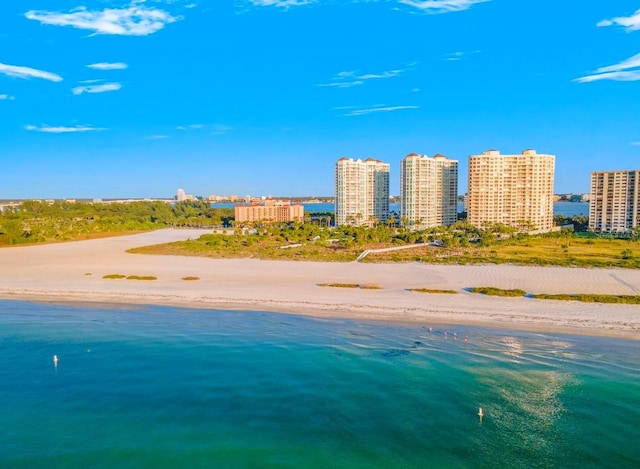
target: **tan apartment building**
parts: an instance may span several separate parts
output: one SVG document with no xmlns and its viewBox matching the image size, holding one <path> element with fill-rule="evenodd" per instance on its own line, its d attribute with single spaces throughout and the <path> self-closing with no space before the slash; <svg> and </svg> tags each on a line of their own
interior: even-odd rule
<svg viewBox="0 0 640 469">
<path fill-rule="evenodd" d="M 284 201 L 267 199 L 263 204 L 241 205 L 235 206 L 235 218 L 236 224 L 250 222 L 281 222 L 304 221 L 304 207 L 300 204 L 291 204 L 290 201 Z"/>
<path fill-rule="evenodd" d="M 335 222 L 336 226 L 348 224 L 353 225 L 371 225 L 376 222 L 386 222 L 389 212 L 389 181 L 390 165 L 371 158 L 365 160 L 342 158 L 335 165 Z"/>
<path fill-rule="evenodd" d="M 640 226 L 640 170 L 630 170 L 626 171 L 616 171 L 592 172 L 591 177 L 589 218 L 589 227 L 595 232 L 620 233 L 627 232 L 636 226 Z"/>
<path fill-rule="evenodd" d="M 415 230 L 438 226 L 446 226 L 454 224 L 457 220 L 458 161 L 450 159 L 438 153 L 431 158 L 425 155 L 421 156 L 416 153 L 410 153 L 401 162 L 401 177 L 400 181 L 401 195 L 401 217 L 408 220 L 410 228 Z"/>
<path fill-rule="evenodd" d="M 474 226 L 481 227 L 488 223 L 502 223 L 520 230 L 543 232 L 551 231 L 553 227 L 553 210 L 555 155 L 539 154 L 534 150 L 525 150 L 519 155 L 502 155 L 496 150 L 485 151 L 482 155 L 473 155 L 469 157 L 469 169 L 467 207 L 468 219 Z"/>
</svg>

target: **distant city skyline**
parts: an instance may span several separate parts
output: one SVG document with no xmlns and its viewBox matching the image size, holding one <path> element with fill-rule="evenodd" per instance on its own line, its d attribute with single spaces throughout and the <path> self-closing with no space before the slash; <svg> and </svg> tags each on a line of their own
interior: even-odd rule
<svg viewBox="0 0 640 469">
<path fill-rule="evenodd" d="M 640 155 L 640 27 L 640 1 L 619 0 L 572 3 L 541 0 L 229 0 L 202 2 L 190 0 L 63 0 L 54 3 L 30 0 L 0 4 L 0 39 L 5 45 L 0 53 L 0 199 L 173 197 L 178 186 L 195 195 L 219 194 L 293 196 L 328 196 L 334 193 L 334 164 L 340 157 L 381 160 L 390 163 L 390 194 L 400 195 L 400 162 L 409 152 L 431 156 L 440 153 L 459 162 L 459 193 L 467 192 L 468 157 L 494 148 L 504 154 L 517 154 L 528 148 L 556 156 L 555 193 L 589 193 L 592 171 L 637 170 Z"/>
</svg>

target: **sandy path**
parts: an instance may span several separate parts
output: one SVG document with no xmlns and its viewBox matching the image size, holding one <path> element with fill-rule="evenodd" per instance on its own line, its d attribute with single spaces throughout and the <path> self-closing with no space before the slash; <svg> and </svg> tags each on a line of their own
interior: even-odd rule
<svg viewBox="0 0 640 469">
<path fill-rule="evenodd" d="M 405 322 L 481 325 L 530 330 L 568 332 L 640 339 L 640 305 L 608 305 L 518 298 L 512 299 L 482 296 L 464 291 L 465 287 L 488 286 L 503 288 L 520 288 L 531 293 L 573 293 L 640 294 L 640 270 L 545 267 L 523 267 L 507 265 L 460 266 L 456 265 L 332 263 L 269 261 L 250 259 L 221 260 L 193 257 L 136 255 L 124 252 L 133 247 L 197 237 L 206 231 L 169 229 L 136 235 L 66 243 L 0 249 L 0 298 L 181 305 L 192 307 L 257 310 L 326 316 Z M 318 287 L 319 283 L 334 282 L 380 285 L 381 290 L 367 290 Z M 101 277 L 115 273 L 129 275 L 154 275 L 157 281 L 108 280 Z M 456 295 L 411 293 L 405 289 L 417 287 L 458 290 Z M 185 276 L 198 276 L 199 281 L 183 281 Z"/>
</svg>

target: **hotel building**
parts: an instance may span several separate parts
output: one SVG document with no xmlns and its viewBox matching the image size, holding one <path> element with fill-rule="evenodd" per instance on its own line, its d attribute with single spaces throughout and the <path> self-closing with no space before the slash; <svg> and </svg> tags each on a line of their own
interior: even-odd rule
<svg viewBox="0 0 640 469">
<path fill-rule="evenodd" d="M 401 218 L 408 219 L 411 229 L 423 229 L 431 227 L 454 224 L 457 220 L 458 161 L 453 160 L 437 153 L 433 158 L 412 153 L 401 160 L 401 178 L 400 182 L 401 194 Z"/>
<path fill-rule="evenodd" d="M 292 205 L 289 201 L 283 201 L 267 199 L 263 205 L 255 204 L 247 206 L 235 206 L 235 223 L 254 222 L 287 222 L 298 221 L 302 222 L 304 219 L 304 207 L 300 204 L 296 204 Z"/>
<path fill-rule="evenodd" d="M 389 212 L 389 179 L 390 165 L 371 158 L 365 160 L 342 158 L 336 163 L 335 170 L 335 225 L 372 225 L 376 222 L 386 222 Z"/>
<path fill-rule="evenodd" d="M 592 172 L 591 177 L 589 220 L 589 226 L 593 231 L 610 233 L 625 232 L 636 226 L 640 225 L 640 170 Z"/>
<path fill-rule="evenodd" d="M 502 223 L 520 230 L 543 232 L 551 231 L 553 227 L 553 195 L 555 160 L 555 155 L 537 154 L 535 150 L 524 150 L 521 155 L 501 155 L 497 150 L 489 150 L 480 155 L 469 156 L 468 203 L 468 219 L 474 226 L 481 227 L 488 223 Z"/>
</svg>

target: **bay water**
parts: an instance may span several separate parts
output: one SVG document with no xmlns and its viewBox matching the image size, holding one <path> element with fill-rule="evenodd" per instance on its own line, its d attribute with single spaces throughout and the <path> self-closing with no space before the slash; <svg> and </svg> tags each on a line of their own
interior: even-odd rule
<svg viewBox="0 0 640 469">
<path fill-rule="evenodd" d="M 640 342 L 589 337 L 533 333 L 462 326 L 381 324 L 341 319 L 320 319 L 264 312 L 197 310 L 170 307 L 63 304 L 44 304 L 0 300 L 0 468 L 110 467 L 423 468 L 640 467 Z"/>
</svg>

